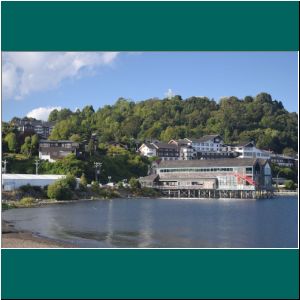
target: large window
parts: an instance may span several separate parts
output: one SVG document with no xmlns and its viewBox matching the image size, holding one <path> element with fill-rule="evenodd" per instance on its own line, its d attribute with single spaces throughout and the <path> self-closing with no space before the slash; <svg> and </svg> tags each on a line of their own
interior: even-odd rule
<svg viewBox="0 0 300 300">
<path fill-rule="evenodd" d="M 184 172 L 233 172 L 233 168 L 229 168 L 224 167 L 220 168 L 168 168 L 160 169 L 160 172 L 162 173 L 166 173 L 173 172 L 171 173 Z"/>
</svg>

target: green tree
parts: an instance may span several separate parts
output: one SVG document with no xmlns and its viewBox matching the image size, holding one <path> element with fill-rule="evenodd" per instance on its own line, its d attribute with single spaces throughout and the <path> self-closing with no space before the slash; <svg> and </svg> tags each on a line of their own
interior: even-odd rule
<svg viewBox="0 0 300 300">
<path fill-rule="evenodd" d="M 135 178 L 132 177 L 129 181 L 129 184 L 131 188 L 136 189 L 140 188 L 141 186 L 140 187 L 140 182 Z"/>
<path fill-rule="evenodd" d="M 11 132 L 7 134 L 5 138 L 6 144 L 7 142 L 8 150 L 11 152 L 16 152 L 17 148 L 17 141 L 16 134 L 12 132 Z"/>
<path fill-rule="evenodd" d="M 284 148 L 282 153 L 287 156 L 295 157 L 295 156 L 297 153 L 293 148 L 289 147 L 286 147 Z"/>
<path fill-rule="evenodd" d="M 72 198 L 72 192 L 70 188 L 67 183 L 63 180 L 58 180 L 48 186 L 47 195 L 50 199 L 63 200 L 71 200 Z"/>
<path fill-rule="evenodd" d="M 291 180 L 287 180 L 284 182 L 285 188 L 285 189 L 290 190 L 295 190 L 296 188 L 296 187 L 295 183 Z"/>
<path fill-rule="evenodd" d="M 22 153 L 28 156 L 29 157 L 31 156 L 32 150 L 31 141 L 31 137 L 29 136 L 28 135 L 25 139 L 24 143 L 21 147 L 21 153 Z"/>
<path fill-rule="evenodd" d="M 34 154 L 38 154 L 39 138 L 37 134 L 33 134 L 35 135 L 31 136 L 31 153 Z"/>
</svg>

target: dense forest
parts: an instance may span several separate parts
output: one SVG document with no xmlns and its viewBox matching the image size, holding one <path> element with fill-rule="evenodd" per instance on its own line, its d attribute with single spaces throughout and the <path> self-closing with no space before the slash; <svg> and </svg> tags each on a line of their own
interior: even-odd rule
<svg viewBox="0 0 300 300">
<path fill-rule="evenodd" d="M 248 96 L 243 99 L 235 97 L 222 98 L 218 103 L 212 99 L 204 97 L 194 97 L 183 99 L 179 96 L 175 96 L 169 99 L 150 99 L 139 102 L 135 102 L 121 98 L 113 105 L 107 105 L 95 111 L 92 106 L 87 106 L 74 112 L 69 109 L 54 110 L 50 113 L 48 121 L 57 121 L 49 139 L 69 139 L 75 141 L 85 141 L 87 145 L 87 154 L 84 160 L 68 157 L 55 163 L 41 162 L 40 173 L 66 174 L 70 173 L 78 177 L 84 172 L 90 182 L 94 177 L 94 161 L 103 161 L 100 180 L 107 183 L 107 176 L 112 176 L 112 180 L 118 181 L 146 175 L 150 161 L 136 153 L 136 147 L 145 140 L 155 139 L 167 142 L 171 139 L 190 137 L 198 138 L 206 134 L 220 134 L 224 139 L 225 143 L 236 143 L 245 141 L 254 140 L 258 148 L 272 150 L 277 153 L 293 154 L 298 151 L 298 115 L 294 112 L 288 112 L 280 101 L 273 100 L 269 94 L 261 93 L 254 97 Z M 28 136 L 18 132 L 10 122 L 2 124 L 2 149 L 8 162 L 8 171 L 15 173 L 34 173 L 34 158 L 38 153 L 38 139 L 37 135 Z M 108 143 L 113 141 L 128 145 L 128 149 L 113 146 Z M 98 138 L 97 145 L 93 141 L 92 136 Z"/>
<path fill-rule="evenodd" d="M 247 96 L 243 100 L 233 97 L 223 98 L 218 103 L 212 99 L 204 97 L 193 97 L 183 100 L 180 95 L 169 99 L 150 99 L 136 103 L 132 101 L 121 98 L 113 105 L 107 105 L 95 111 L 92 106 L 87 106 L 80 111 L 73 112 L 69 109 L 57 110 L 52 111 L 49 117 L 49 121 L 58 121 L 49 139 L 89 139 L 92 133 L 97 133 L 101 144 L 112 140 L 129 144 L 135 141 L 142 141 L 146 139 L 157 139 L 163 141 L 179 138 L 190 137 L 198 138 L 206 134 L 220 134 L 224 139 L 226 143 L 234 143 L 249 140 L 254 140 L 259 148 L 268 149 L 281 153 L 287 147 L 297 151 L 298 137 L 298 116 L 296 112 L 289 113 L 280 101 L 273 100 L 269 94 L 261 93 L 254 97 Z"/>
</svg>

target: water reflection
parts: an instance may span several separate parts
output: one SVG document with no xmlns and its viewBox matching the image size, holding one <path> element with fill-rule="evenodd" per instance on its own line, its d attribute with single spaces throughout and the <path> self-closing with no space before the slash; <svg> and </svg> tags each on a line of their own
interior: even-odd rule
<svg viewBox="0 0 300 300">
<path fill-rule="evenodd" d="M 228 201 L 218 200 L 174 199 L 122 199 L 74 203 L 67 205 L 54 205 L 41 208 L 23 209 L 14 209 L 3 212 L 3 219 L 14 222 L 17 228 L 32 231 L 47 237 L 73 243 L 81 247 L 91 247 L 154 248 L 158 247 L 171 248 L 216 248 L 243 247 L 248 248 L 297 247 L 298 235 L 297 197 L 281 197 L 276 199 L 259 201 L 247 200 Z"/>
</svg>

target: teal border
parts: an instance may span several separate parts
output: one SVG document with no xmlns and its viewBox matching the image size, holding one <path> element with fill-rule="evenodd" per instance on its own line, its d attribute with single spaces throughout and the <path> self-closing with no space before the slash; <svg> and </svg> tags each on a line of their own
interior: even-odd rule
<svg viewBox="0 0 300 300">
<path fill-rule="evenodd" d="M 298 250 L 161 250 L 150 250 L 2 250 L 2 288 L 3 298 L 35 298 L 63 298 L 84 299 L 101 298 L 136 299 L 140 298 L 149 299 L 159 298 L 170 299 L 195 299 L 200 298 L 219 299 L 258 298 L 281 299 L 296 299 L 298 295 Z"/>
<path fill-rule="evenodd" d="M 299 49 L 299 23 L 298 2 L 201 2 L 63 2 L 8 2 L 2 1 L 2 51 L 57 51 L 61 50 L 88 51 L 109 51 L 113 50 L 142 51 L 182 51 L 186 50 L 219 51 L 269 50 L 276 51 L 286 50 L 290 51 Z"/>
<path fill-rule="evenodd" d="M 107 50 L 126 51 L 210 51 L 263 51 L 299 51 L 299 2 L 293 2 L 40 2 L 5 2 L 1 2 L 2 24 L 2 51 L 103 51 Z M 27 298 L 95 298 L 211 298 L 252 298 L 297 299 L 299 294 L 299 253 L 297 249 L 275 250 L 138 250 L 99 250 L 75 249 L 55 250 L 3 249 L 1 253 L 2 265 L 2 299 Z"/>
</svg>

